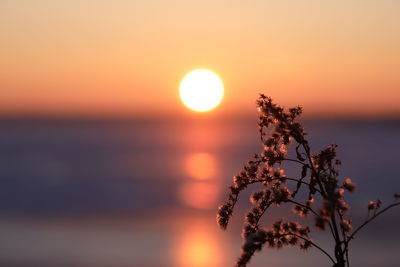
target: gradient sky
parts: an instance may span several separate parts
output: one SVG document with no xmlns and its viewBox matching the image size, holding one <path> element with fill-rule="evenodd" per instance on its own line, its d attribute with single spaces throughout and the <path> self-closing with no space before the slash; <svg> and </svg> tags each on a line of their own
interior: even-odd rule
<svg viewBox="0 0 400 267">
<path fill-rule="evenodd" d="M 55 115 L 119 115 L 138 116 L 159 113 L 175 116 L 189 112 L 180 102 L 178 91 L 179 82 L 186 73 L 195 68 L 208 68 L 219 74 L 225 85 L 225 99 L 213 113 L 230 114 L 254 112 L 254 102 L 259 92 L 268 94 L 284 105 L 303 105 L 308 114 L 328 115 L 400 116 L 400 0 L 288 1 L 197 0 L 139 1 L 39 0 L 35 1 L 0 0 L 0 115 L 20 114 Z"/>
</svg>

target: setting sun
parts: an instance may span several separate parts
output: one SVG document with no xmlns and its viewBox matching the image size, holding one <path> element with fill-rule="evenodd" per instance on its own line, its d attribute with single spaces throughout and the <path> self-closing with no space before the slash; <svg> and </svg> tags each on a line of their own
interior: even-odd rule
<svg viewBox="0 0 400 267">
<path fill-rule="evenodd" d="M 184 77 L 180 85 L 180 95 L 181 99 L 186 106 L 193 110 L 201 112 L 210 110 L 214 108 L 219 104 L 222 99 L 224 92 L 223 84 L 220 78 L 214 73 L 208 70 L 200 69 L 191 72 Z"/>
</svg>

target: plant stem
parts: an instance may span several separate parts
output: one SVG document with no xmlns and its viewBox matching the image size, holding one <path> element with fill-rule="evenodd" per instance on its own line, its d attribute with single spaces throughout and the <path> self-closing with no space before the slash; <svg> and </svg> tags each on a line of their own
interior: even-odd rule
<svg viewBox="0 0 400 267">
<path fill-rule="evenodd" d="M 345 244 L 347 244 L 348 240 L 346 236 L 346 235 L 345 231 L 343 227 L 341 227 L 342 232 L 343 242 Z M 343 251 L 344 251 L 346 259 L 347 267 L 350 267 L 348 251 L 348 249 L 344 249 Z M 341 221 L 343 221 L 343 219 L 344 219 L 342 214 L 337 210 L 338 213 Z"/>
<path fill-rule="evenodd" d="M 336 220 L 335 212 L 331 215 L 331 219 L 334 231 L 336 236 L 335 241 L 336 242 L 335 249 L 335 256 L 338 262 L 338 264 L 343 264 L 343 267 L 344 267 L 344 258 L 343 251 L 341 247 L 341 243 L 342 243 L 340 238 Z"/>
</svg>

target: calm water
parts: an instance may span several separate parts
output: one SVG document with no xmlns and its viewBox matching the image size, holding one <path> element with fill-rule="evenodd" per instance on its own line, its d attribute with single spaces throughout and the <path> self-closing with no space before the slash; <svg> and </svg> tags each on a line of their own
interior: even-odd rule
<svg viewBox="0 0 400 267">
<path fill-rule="evenodd" d="M 244 211 L 250 206 L 244 196 L 231 227 L 225 232 L 220 231 L 215 222 L 215 209 L 224 198 L 231 178 L 251 155 L 260 150 L 255 120 L 250 117 L 248 120 L 226 121 L 177 121 L 155 120 L 127 121 L 72 121 L 0 120 L 0 266 L 7 266 L 218 266 L 231 266 L 240 251 L 240 226 Z M 315 150 L 331 143 L 339 143 L 339 156 L 343 161 L 341 177 L 351 177 L 359 186 L 351 201 L 353 215 L 359 222 L 365 215 L 366 202 L 380 198 L 390 203 L 392 193 L 400 191 L 400 122 L 320 121 L 306 121 L 306 127 Z M 399 266 L 400 209 L 393 210 L 370 226 L 353 244 L 352 266 Z M 250 266 L 329 266 L 329 262 L 315 250 L 305 253 L 294 249 L 274 250 L 266 249 L 255 256 Z M 265 225 L 285 213 L 274 209 L 265 220 Z M 316 236 L 322 245 L 329 248 L 329 243 L 321 236 Z M 296 171 L 295 166 L 289 164 L 289 172 Z"/>
</svg>

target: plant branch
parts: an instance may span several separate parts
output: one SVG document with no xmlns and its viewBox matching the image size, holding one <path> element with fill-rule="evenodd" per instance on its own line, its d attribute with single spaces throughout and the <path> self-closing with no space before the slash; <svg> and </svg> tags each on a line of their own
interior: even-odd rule
<svg viewBox="0 0 400 267">
<path fill-rule="evenodd" d="M 310 164 L 309 165 L 312 171 L 312 172 L 316 174 L 318 172 L 315 169 L 311 156 L 310 152 L 310 148 L 306 142 L 307 141 L 301 143 L 306 153 L 308 160 Z M 321 183 L 321 181 L 317 180 L 319 181 L 317 181 L 320 188 L 320 192 L 322 196 L 323 197 L 325 198 L 326 197 L 326 193 Z"/>
<path fill-rule="evenodd" d="M 308 242 L 312 245 L 318 249 L 327 256 L 328 256 L 331 261 L 335 264 L 336 263 L 332 257 L 330 256 L 331 255 L 319 246 L 310 240 L 306 238 L 304 238 L 304 237 L 294 233 L 290 232 L 289 234 L 297 237 Z"/>
<path fill-rule="evenodd" d="M 292 181 L 299 182 L 306 185 L 310 186 L 310 183 L 309 183 L 302 181 L 299 179 L 287 177 L 283 177 L 284 179 Z M 253 180 L 249 182 L 249 184 L 253 184 L 259 182 L 266 182 L 269 180 L 265 179 L 255 179 L 257 180 Z M 319 189 L 315 188 L 315 190 L 320 193 L 322 192 Z"/>
<path fill-rule="evenodd" d="M 348 243 L 347 244 L 351 241 L 350 240 L 354 239 L 354 236 L 365 226 L 377 217 L 386 211 L 396 206 L 400 205 L 400 202 L 397 202 L 393 203 L 382 210 L 373 215 L 372 217 L 367 220 L 356 229 L 354 231 L 349 237 L 348 239 Z M 345 249 L 347 249 L 348 245 L 346 245 Z"/>
<path fill-rule="evenodd" d="M 288 199 L 290 200 L 286 201 L 300 206 L 307 209 L 307 210 L 311 211 L 314 215 L 318 216 L 318 214 L 310 207 L 295 201 Z"/>
<path fill-rule="evenodd" d="M 286 158 L 282 159 L 285 161 L 290 161 L 298 163 L 304 165 L 309 165 L 305 163 L 295 159 Z"/>
</svg>

